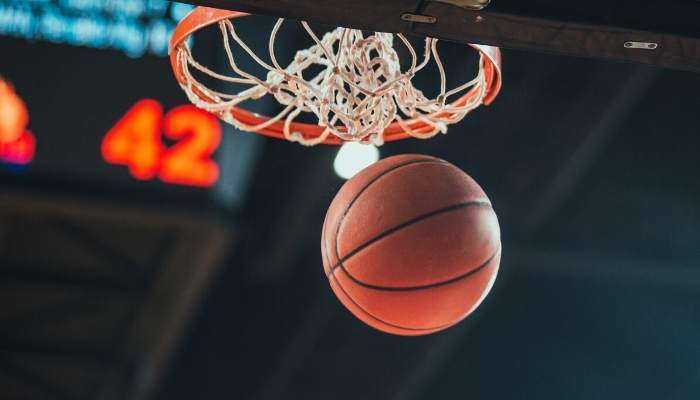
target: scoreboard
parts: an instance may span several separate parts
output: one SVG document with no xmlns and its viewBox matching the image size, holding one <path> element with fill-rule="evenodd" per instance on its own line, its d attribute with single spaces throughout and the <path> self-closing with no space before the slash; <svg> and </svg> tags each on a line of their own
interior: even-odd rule
<svg viewBox="0 0 700 400">
<path fill-rule="evenodd" d="M 215 117 L 190 105 L 172 75 L 167 57 L 167 42 L 175 25 L 193 6 L 157 0 L 36 0 L 26 1 L 0 0 L 0 76 L 9 90 L 0 91 L 0 114 L 23 114 L 14 133 L 0 127 L 0 182 L 15 185 L 39 185 L 65 190 L 149 198 L 155 201 L 189 199 L 196 203 L 214 201 L 233 209 L 242 201 L 260 142 L 259 136 L 236 132 L 233 127 L 221 124 Z M 194 43 L 195 50 L 204 55 L 211 54 L 210 63 L 216 64 L 214 48 L 209 51 L 207 41 Z"/>
</svg>

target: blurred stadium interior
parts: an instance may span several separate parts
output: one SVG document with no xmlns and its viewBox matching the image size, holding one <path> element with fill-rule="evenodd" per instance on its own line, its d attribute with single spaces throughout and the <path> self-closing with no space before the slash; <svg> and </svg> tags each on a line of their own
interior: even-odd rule
<svg viewBox="0 0 700 400">
<path fill-rule="evenodd" d="M 485 303 L 467 320 L 444 333 L 418 338 L 394 337 L 371 330 L 346 311 L 331 292 L 321 267 L 319 243 L 325 210 L 343 181 L 333 170 L 337 146 L 304 147 L 243 132 L 221 124 L 221 143 L 212 157 L 220 170 L 215 182 L 140 174 L 131 166 L 108 162 L 103 151 L 105 136 L 140 100 L 151 100 L 156 118 L 167 118 L 189 102 L 172 77 L 166 53 L 170 32 L 192 6 L 160 0 L 0 0 L 0 76 L 9 81 L 29 112 L 28 130 L 37 144 L 23 161 L 0 155 L 0 399 L 309 399 L 581 399 L 694 400 L 700 397 L 700 127 L 700 74 L 684 71 L 504 48 L 504 88 L 496 101 L 430 141 L 408 140 L 379 147 L 380 156 L 420 152 L 449 160 L 477 179 L 490 196 L 501 223 L 504 252 L 499 279 Z M 470 76 L 476 57 L 462 45 L 446 42 L 443 53 L 455 78 Z M 264 48 L 272 19 L 252 16 L 240 28 Z M 205 34 L 194 39 L 194 50 L 215 65 L 223 57 L 215 41 Z M 170 157 L 175 141 L 165 133 L 163 157 Z M 283 39 L 294 44 L 294 31 Z"/>
</svg>

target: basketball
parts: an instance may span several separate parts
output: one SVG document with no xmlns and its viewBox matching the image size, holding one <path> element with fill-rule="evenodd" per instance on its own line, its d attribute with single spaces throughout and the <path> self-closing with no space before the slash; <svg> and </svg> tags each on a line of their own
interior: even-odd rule
<svg viewBox="0 0 700 400">
<path fill-rule="evenodd" d="M 429 334 L 448 328 L 465 318 L 481 303 L 492 287 L 498 271 L 501 253 L 500 232 L 497 217 L 487 196 L 478 184 L 462 170 L 444 160 L 422 155 L 402 155 L 384 159 L 363 170 L 346 182 L 331 203 L 324 222 L 321 245 L 324 270 L 337 297 L 356 317 L 374 328 L 392 334 L 412 336 Z"/>
</svg>

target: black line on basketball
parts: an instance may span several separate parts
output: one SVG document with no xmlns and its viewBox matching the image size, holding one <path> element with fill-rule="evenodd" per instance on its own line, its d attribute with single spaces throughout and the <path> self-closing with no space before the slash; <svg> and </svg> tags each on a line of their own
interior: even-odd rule
<svg viewBox="0 0 700 400">
<path fill-rule="evenodd" d="M 353 304 L 367 316 L 381 323 L 394 328 L 408 331 L 419 332 L 426 332 L 440 330 L 452 326 L 458 322 L 442 325 L 437 327 L 425 328 L 411 328 L 393 324 L 385 321 L 371 313 L 355 301 L 355 300 L 345 289 L 341 282 L 334 274 L 339 266 L 342 272 L 348 276 L 351 280 L 356 281 L 348 272 L 344 266 L 338 250 L 338 237 L 342 226 L 349 211 L 362 194 L 374 183 L 389 173 L 405 166 L 423 163 L 439 163 L 451 165 L 443 160 L 436 159 L 423 160 L 414 160 L 393 166 L 379 174 L 366 183 L 364 187 L 357 192 L 344 211 L 336 228 L 334 243 L 336 257 L 339 261 L 337 265 L 332 268 L 333 273 L 327 279 L 334 279 L 338 287 L 349 301 Z M 467 275 L 458 278 L 463 279 L 477 272 L 488 265 L 500 251 L 500 244 L 499 247 L 489 259 L 486 263 L 467 273 Z M 326 259 L 330 261 L 328 254 L 328 245 L 324 249 Z M 366 287 L 362 282 L 356 282 L 359 284 Z M 455 207 L 464 206 L 463 204 L 450 207 Z M 479 203 L 477 202 L 469 202 L 464 204 Z M 406 289 L 409 290 L 417 290 L 415 289 Z M 487 203 L 490 208 L 492 206 Z"/>
<path fill-rule="evenodd" d="M 341 264 L 369 246 L 386 237 L 407 227 L 435 216 L 456 210 L 472 207 L 487 207 L 491 208 L 491 203 L 480 201 L 471 201 L 453 205 L 435 210 L 429 212 L 418 216 L 378 234 L 378 235 L 357 247 L 341 258 L 339 256 L 339 261 L 330 269 L 330 273 L 333 273 Z M 352 276 L 347 270 L 348 275 Z"/>
<path fill-rule="evenodd" d="M 429 163 L 444 164 L 451 165 L 444 160 L 436 159 L 422 159 L 420 160 L 413 160 L 407 161 L 403 163 L 395 165 L 379 174 L 371 179 L 357 192 L 353 198 L 348 204 L 342 215 L 340 220 L 338 224 L 338 229 L 336 233 L 336 238 L 340 228 L 347 214 L 354 204 L 365 191 L 373 184 L 379 179 L 396 170 L 407 166 L 416 164 Z"/>
<path fill-rule="evenodd" d="M 393 166 L 383 171 L 371 179 L 359 190 L 348 204 L 343 212 L 341 217 L 337 224 L 336 229 L 334 243 L 336 258 L 341 261 L 338 249 L 338 236 L 341 228 L 349 211 L 362 194 L 373 184 L 383 177 L 394 171 L 407 166 L 418 164 L 431 164 L 429 163 L 452 165 L 443 160 L 432 158 L 428 159 L 410 160 Z"/>
<path fill-rule="evenodd" d="M 347 292 L 342 284 L 338 278 L 334 274 L 328 279 L 334 279 L 338 287 L 343 293 L 347 299 L 366 315 L 371 318 L 381 323 L 394 328 L 408 331 L 419 332 L 424 332 L 444 329 L 453 325 L 457 322 L 436 327 L 426 328 L 415 328 L 407 327 L 390 323 L 378 317 L 371 313 L 355 301 L 355 299 Z M 328 257 L 327 253 L 325 256 Z M 326 247 L 326 251 L 328 250 Z"/>
<path fill-rule="evenodd" d="M 321 244 L 322 254 L 322 261 L 324 268 L 324 272 L 327 277 L 330 270 L 331 272 L 331 267 L 328 267 L 328 271 L 326 271 L 327 265 L 330 261 L 331 260 L 327 259 L 327 254 L 326 247 L 327 249 L 326 240 L 327 242 L 326 235 L 326 230 L 328 217 L 327 213 L 322 226 L 322 240 Z"/>
<path fill-rule="evenodd" d="M 340 220 L 337 225 L 335 234 L 334 243 L 336 258 L 340 261 L 331 270 L 331 275 L 339 267 L 350 279 L 363 286 L 370 289 L 392 291 L 405 290 L 418 290 L 425 289 L 452 283 L 451 281 L 428 285 L 427 287 L 419 287 L 411 289 L 395 288 L 386 288 L 378 286 L 374 286 L 360 281 L 353 277 L 345 267 L 339 253 L 338 247 L 339 233 L 344 223 L 346 217 L 349 211 L 362 194 L 374 183 L 391 172 L 406 166 L 424 163 L 434 163 L 445 164 L 449 166 L 452 165 L 443 160 L 437 159 L 419 160 L 414 160 L 393 166 L 379 174 L 366 183 L 364 187 L 357 192 L 344 211 Z M 447 211 L 458 208 L 477 205 L 482 206 L 487 203 L 490 208 L 491 203 L 474 201 L 446 207 Z M 500 249 L 500 246 L 489 259 L 486 263 L 467 273 L 467 275 L 460 278 L 463 279 L 483 268 L 493 259 Z M 439 214 L 444 209 L 440 209 L 427 213 L 423 219 L 428 218 L 437 212 Z M 402 229 L 400 226 L 397 230 Z"/>
<path fill-rule="evenodd" d="M 461 275 L 447 280 L 424 285 L 409 287 L 388 287 L 368 284 L 358 280 L 350 274 L 340 261 L 340 267 L 351 280 L 359 285 L 369 289 L 380 291 L 414 291 L 430 289 L 451 284 L 470 277 L 487 267 L 495 258 L 500 253 L 501 247 L 500 245 L 489 258 L 485 262 Z"/>
</svg>

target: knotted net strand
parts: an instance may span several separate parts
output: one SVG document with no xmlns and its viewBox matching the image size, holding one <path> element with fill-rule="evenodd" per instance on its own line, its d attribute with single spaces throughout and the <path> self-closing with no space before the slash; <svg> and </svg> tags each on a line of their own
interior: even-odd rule
<svg viewBox="0 0 700 400">
<path fill-rule="evenodd" d="M 271 31 L 268 49 L 271 64 L 259 58 L 239 36 L 231 20 L 220 21 L 219 25 L 229 65 L 235 76 L 218 73 L 194 60 L 188 43 L 184 42 L 178 57 L 185 57 L 182 70 L 185 79 L 181 85 L 194 105 L 218 115 L 225 121 L 244 131 L 260 131 L 284 119 L 283 133 L 286 139 L 310 146 L 323 142 L 331 134 L 348 141 L 363 141 L 381 145 L 384 141 L 383 133 L 393 122 L 412 137 L 426 139 L 447 131 L 447 126 L 460 121 L 470 112 L 481 105 L 486 94 L 487 81 L 482 67 L 474 79 L 447 91 L 446 73 L 437 49 L 438 39 L 426 38 L 421 62 L 414 47 L 404 35 L 378 32 L 366 36 L 360 29 L 336 28 L 319 38 L 306 22 L 300 22 L 315 44 L 296 53 L 291 63 L 285 68 L 280 65 L 274 51 L 278 33 L 285 19 L 279 18 Z M 260 124 L 250 125 L 241 120 L 231 110 L 246 100 L 258 100 L 269 93 L 284 107 L 280 112 Z M 434 98 L 430 98 L 412 84 L 412 78 L 432 61 L 437 66 L 440 83 L 440 93 Z M 318 137 L 308 137 L 292 129 L 292 124 L 301 113 L 313 113 L 324 130 Z M 263 80 L 241 69 L 231 48 L 231 39 L 250 57 L 268 72 Z M 237 93 L 226 93 L 209 88 L 194 76 L 190 67 L 208 76 L 228 83 L 250 85 L 250 87 Z M 398 55 L 394 47 L 394 37 L 398 37 L 409 53 L 411 60 L 410 67 L 402 71 Z M 312 67 L 317 71 L 310 79 L 303 76 Z M 449 99 L 457 95 L 464 96 L 454 103 L 450 103 Z M 479 61 L 482 66 L 484 54 Z"/>
</svg>

